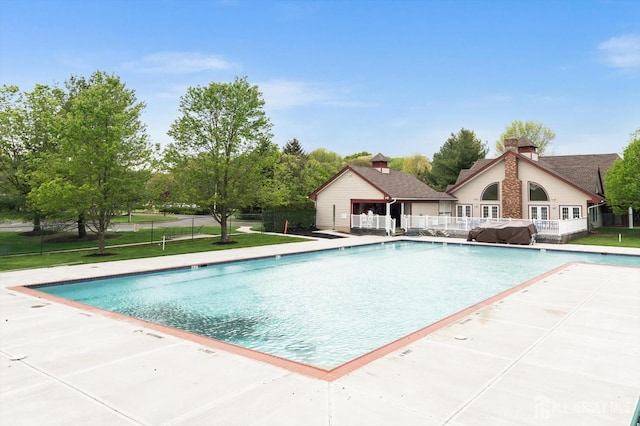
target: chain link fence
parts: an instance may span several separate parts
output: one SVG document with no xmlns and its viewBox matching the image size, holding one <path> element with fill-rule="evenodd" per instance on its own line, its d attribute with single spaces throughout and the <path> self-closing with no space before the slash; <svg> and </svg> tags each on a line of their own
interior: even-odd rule
<svg viewBox="0 0 640 426">
<path fill-rule="evenodd" d="M 0 257 L 5 256 L 29 254 L 41 254 L 62 251 L 94 249 L 98 246 L 97 234 L 88 225 L 86 235 L 81 238 L 77 222 L 43 222 L 39 227 L 29 223 L 0 223 Z M 153 244 L 168 240 L 189 239 L 218 235 L 220 231 L 219 224 L 209 215 L 177 218 L 130 222 L 120 219 L 111 224 L 105 237 L 105 243 L 107 247 L 143 244 Z"/>
<path fill-rule="evenodd" d="M 39 254 L 77 250 L 86 250 L 97 249 L 98 243 L 97 234 L 87 225 L 86 236 L 80 237 L 77 222 L 43 222 L 37 228 L 31 223 L 14 223 L 0 222 L 0 257 L 16 255 Z M 210 215 L 167 218 L 155 217 L 147 221 L 137 218 L 129 223 L 126 217 L 118 217 L 111 224 L 105 237 L 106 247 L 113 247 L 130 245 L 155 244 L 170 240 L 186 240 L 220 235 L 220 225 Z M 283 233 L 286 225 L 290 231 L 315 229 L 315 211 L 266 211 L 261 213 L 235 214 L 229 221 L 230 232 L 241 226 L 256 228 L 260 226 L 263 231 Z"/>
</svg>

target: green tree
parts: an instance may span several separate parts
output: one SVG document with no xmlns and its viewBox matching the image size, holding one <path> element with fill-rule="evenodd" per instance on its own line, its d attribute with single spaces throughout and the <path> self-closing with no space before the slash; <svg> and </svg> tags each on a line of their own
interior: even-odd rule
<svg viewBox="0 0 640 426">
<path fill-rule="evenodd" d="M 344 157 L 342 163 L 354 166 L 358 166 L 367 167 L 371 166 L 371 160 L 373 156 L 371 153 L 364 151 L 359 153 L 355 153 Z"/>
<path fill-rule="evenodd" d="M 504 140 L 510 137 L 514 137 L 519 138 L 525 136 L 537 146 L 538 155 L 542 155 L 549 150 L 551 142 L 556 136 L 554 132 L 540 123 L 532 121 L 523 122 L 519 120 L 514 120 L 513 122 L 505 127 L 505 131 L 495 143 L 495 148 L 498 155 L 502 154 L 504 151 Z"/>
<path fill-rule="evenodd" d="M 424 179 L 430 186 L 439 191 L 444 191 L 448 185 L 455 183 L 460 170 L 470 168 L 476 160 L 485 158 L 488 150 L 486 145 L 477 137 L 474 132 L 463 128 L 455 135 L 452 133 L 445 143 L 433 157 L 432 168 L 426 175 Z"/>
<path fill-rule="evenodd" d="M 355 153 L 348 155 L 343 158 L 343 162 L 346 163 L 351 163 L 351 161 L 364 158 L 372 158 L 373 154 L 370 154 L 372 153 L 366 151 L 362 151 L 362 152 Z"/>
<path fill-rule="evenodd" d="M 3 191 L 10 194 L 16 194 L 24 200 L 31 191 L 33 186 L 30 178 L 35 162 L 42 156 L 56 148 L 59 129 L 56 125 L 56 118 L 60 115 L 62 94 L 60 89 L 37 84 L 32 92 L 21 92 L 17 86 L 9 86 L 3 85 L 0 92 L 0 184 Z M 33 210 L 34 231 L 39 231 L 41 215 L 39 211 Z"/>
<path fill-rule="evenodd" d="M 176 197 L 175 181 L 172 173 L 154 172 L 146 183 L 145 188 L 145 192 L 148 201 L 151 205 L 151 207 L 161 207 L 164 211 L 165 216 L 166 214 L 166 209 L 171 201 L 179 201 L 173 197 Z"/>
<path fill-rule="evenodd" d="M 274 205 L 271 207 L 284 207 L 299 208 L 304 206 L 308 206 L 310 202 L 308 198 L 309 194 L 327 180 L 327 177 L 324 169 L 314 158 L 302 158 L 298 156 L 283 154 L 281 157 L 276 181 L 282 184 L 283 196 L 279 205 Z"/>
<path fill-rule="evenodd" d="M 77 215 L 81 213 L 86 214 L 88 225 L 98 236 L 98 255 L 106 254 L 105 236 L 115 215 L 130 208 L 131 204 L 140 194 L 148 176 L 144 173 L 150 164 L 151 151 L 145 128 L 140 119 L 145 104 L 137 101 L 133 90 L 127 89 L 117 76 L 97 71 L 90 78 L 86 87 L 82 88 L 69 102 L 66 116 L 62 118 L 61 135 L 58 149 L 40 162 L 38 174 L 41 185 L 30 193 L 29 201 L 41 209 L 47 211 L 66 210 Z M 65 171 L 45 180 L 48 168 L 55 171 Z"/>
<path fill-rule="evenodd" d="M 281 192 L 281 196 L 274 204 L 268 207 L 288 207 L 296 209 L 309 204 L 308 195 L 318 186 L 322 183 L 321 178 L 317 178 L 318 172 L 321 169 L 317 161 L 307 155 L 297 139 L 293 139 L 286 144 L 280 157 L 275 180 L 280 186 Z"/>
<path fill-rule="evenodd" d="M 431 170 L 431 163 L 427 157 L 418 153 L 417 153 L 410 156 L 392 159 L 390 167 L 395 170 L 403 171 L 417 177 L 424 176 Z"/>
<path fill-rule="evenodd" d="M 207 208 L 210 213 L 221 225 L 221 243 L 229 243 L 228 218 L 241 208 L 267 202 L 265 198 L 280 191 L 270 191 L 275 173 L 273 169 L 278 150 L 271 142 L 271 124 L 264 111 L 264 102 L 257 86 L 250 85 L 246 78 L 237 78 L 231 83 L 212 83 L 207 86 L 192 87 L 181 97 L 179 109 L 181 116 L 173 122 L 168 133 L 176 141 L 167 147 L 166 156 L 185 201 Z"/>
<path fill-rule="evenodd" d="M 631 136 L 631 141 L 624 151 L 622 159 L 617 159 L 612 166 L 606 173 L 605 178 L 606 198 L 608 203 L 616 214 L 626 214 L 629 207 L 637 210 L 640 209 L 640 127 Z"/>
<path fill-rule="evenodd" d="M 327 180 L 336 173 L 343 167 L 345 163 L 342 157 L 338 154 L 334 152 L 327 150 L 323 148 L 318 148 L 308 154 L 309 158 L 317 161 L 317 162 L 324 171 L 324 176 L 325 174 Z"/>
<path fill-rule="evenodd" d="M 301 145 L 299 141 L 295 138 L 287 142 L 283 148 L 283 153 L 289 155 L 297 156 L 298 157 L 302 157 L 306 156 L 306 154 Z"/>
</svg>

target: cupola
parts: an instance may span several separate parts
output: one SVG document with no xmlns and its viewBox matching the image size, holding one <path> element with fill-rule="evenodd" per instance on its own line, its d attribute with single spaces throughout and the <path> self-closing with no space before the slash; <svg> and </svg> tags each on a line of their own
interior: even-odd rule
<svg viewBox="0 0 640 426">
<path fill-rule="evenodd" d="M 373 168 L 381 172 L 382 173 L 389 173 L 389 159 L 380 153 L 376 155 L 370 160 Z"/>
</svg>

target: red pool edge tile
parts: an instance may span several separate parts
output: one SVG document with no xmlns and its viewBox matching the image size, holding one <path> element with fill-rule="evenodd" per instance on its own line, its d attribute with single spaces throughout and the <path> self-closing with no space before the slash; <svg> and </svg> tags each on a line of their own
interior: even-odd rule
<svg viewBox="0 0 640 426">
<path fill-rule="evenodd" d="M 323 369 L 243 347 L 175 328 L 132 317 L 41 292 L 31 286 L 16 286 L 8 288 L 14 291 L 104 316 L 121 321 L 132 323 L 149 329 L 216 349 L 273 365 L 280 368 L 321 380 L 332 382 L 368 364 L 410 344 L 430 334 L 462 319 L 485 307 L 490 305 L 524 289 L 570 266 L 582 262 L 569 262 L 479 302 L 401 338 L 387 344 L 330 370 Z"/>
</svg>

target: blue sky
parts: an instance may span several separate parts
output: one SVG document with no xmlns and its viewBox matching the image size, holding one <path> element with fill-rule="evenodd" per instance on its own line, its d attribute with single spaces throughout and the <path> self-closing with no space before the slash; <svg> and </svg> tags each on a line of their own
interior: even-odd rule
<svg viewBox="0 0 640 426">
<path fill-rule="evenodd" d="M 279 146 L 296 137 L 307 152 L 321 147 L 344 155 L 365 151 L 396 157 L 419 153 L 432 158 L 451 134 L 469 128 L 493 150 L 494 143 L 513 120 L 540 122 L 557 133 L 552 146 L 556 155 L 622 152 L 629 142 L 629 134 L 640 127 L 640 0 L 491 1 L 365 0 L 342 1 L 158 0 L 65 1 L 0 0 L 0 84 L 14 84 L 28 92 L 37 84 L 62 83 L 72 75 L 88 76 L 97 69 L 117 74 L 147 105 L 143 118 L 153 142 L 168 144 L 171 140 L 166 134 L 171 122 L 177 118 L 179 99 L 188 87 L 218 82 L 232 82 L 235 76 L 245 76 L 260 87 L 273 128 L 274 140 Z"/>
</svg>

